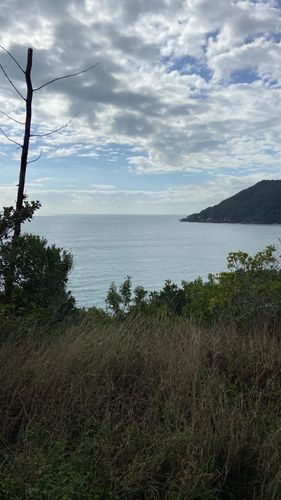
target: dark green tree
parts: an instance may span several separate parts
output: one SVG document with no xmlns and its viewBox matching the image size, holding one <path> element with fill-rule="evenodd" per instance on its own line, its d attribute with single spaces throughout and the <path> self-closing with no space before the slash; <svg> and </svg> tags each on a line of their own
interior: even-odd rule
<svg viewBox="0 0 281 500">
<path fill-rule="evenodd" d="M 10 239 L 0 246 L 0 300 L 3 306 L 9 307 L 13 312 L 20 313 L 27 310 L 36 311 L 40 310 L 52 312 L 52 315 L 65 313 L 73 308 L 75 302 L 70 292 L 65 291 L 69 273 L 72 267 L 73 260 L 71 254 L 64 250 L 53 245 L 47 246 L 47 240 L 31 234 L 19 235 L 15 246 L 14 240 Z"/>
</svg>

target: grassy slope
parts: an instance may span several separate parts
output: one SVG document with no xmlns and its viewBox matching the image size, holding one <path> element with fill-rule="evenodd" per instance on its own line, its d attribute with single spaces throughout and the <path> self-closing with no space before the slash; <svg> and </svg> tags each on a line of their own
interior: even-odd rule
<svg viewBox="0 0 281 500">
<path fill-rule="evenodd" d="M 210 330 L 192 326 L 185 320 L 170 320 L 150 322 L 116 323 L 100 326 L 86 319 L 70 326 L 50 327 L 14 327 L 14 333 L 3 339 L 0 348 L 1 447 L 0 498 L 96 498 L 129 499 L 154 498 L 181 499 L 281 498 L 281 344 L 279 332 L 270 332 L 260 326 L 243 333 L 218 325 Z"/>
</svg>

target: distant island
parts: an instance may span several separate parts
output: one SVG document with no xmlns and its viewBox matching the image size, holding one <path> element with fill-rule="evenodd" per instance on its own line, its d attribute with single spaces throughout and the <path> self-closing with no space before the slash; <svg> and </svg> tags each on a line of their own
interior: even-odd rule
<svg viewBox="0 0 281 500">
<path fill-rule="evenodd" d="M 263 180 L 252 186 L 239 192 L 235 195 L 228 198 L 213 207 L 209 207 L 198 213 L 191 214 L 179 220 L 182 222 L 229 223 L 260 224 L 281 224 L 281 180 Z"/>
</svg>

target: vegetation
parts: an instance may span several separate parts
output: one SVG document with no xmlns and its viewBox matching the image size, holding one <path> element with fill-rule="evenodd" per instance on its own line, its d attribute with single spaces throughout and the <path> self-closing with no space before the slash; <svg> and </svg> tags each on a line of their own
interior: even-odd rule
<svg viewBox="0 0 281 500">
<path fill-rule="evenodd" d="M 2 212 L 0 212 L 0 244 L 3 244 L 4 241 L 9 239 L 16 226 L 25 222 L 32 220 L 34 214 L 36 210 L 40 208 L 41 205 L 39 201 L 32 201 L 30 204 L 26 199 L 20 211 L 18 211 L 12 206 L 3 208 Z"/>
<path fill-rule="evenodd" d="M 47 316 L 62 317 L 74 307 L 75 300 L 66 289 L 67 279 L 72 266 L 72 256 L 64 250 L 53 245 L 49 246 L 44 238 L 32 235 L 12 236 L 16 226 L 32 219 L 34 212 L 40 205 L 38 201 L 29 203 L 25 201 L 24 207 L 19 211 L 11 207 L 5 207 L 0 215 L 0 314 L 15 316 L 30 315 L 34 314 L 37 318 L 41 314 L 42 318 Z"/>
<path fill-rule="evenodd" d="M 132 284 L 129 276 L 123 283 L 118 289 L 115 283 L 111 285 L 106 299 L 109 315 L 118 318 L 132 317 L 141 315 L 164 316 L 181 316 L 201 324 L 213 324 L 219 320 L 233 321 L 242 326 L 261 318 L 262 322 L 265 318 L 272 323 L 281 320 L 281 274 L 280 257 L 274 245 L 269 245 L 266 249 L 253 256 L 241 251 L 230 253 L 228 257 L 228 272 L 223 272 L 216 275 L 210 274 L 206 283 L 200 277 L 191 282 L 182 282 L 181 288 L 167 279 L 162 290 L 149 293 L 141 287 L 137 287 L 132 294 Z"/>
<path fill-rule="evenodd" d="M 72 266 L 72 257 L 69 253 L 54 245 L 48 246 L 46 240 L 38 236 L 30 235 L 22 235 L 17 238 L 15 245 L 13 239 L 0 247 L 0 303 L 4 309 L 5 313 L 12 311 L 15 314 L 21 314 L 29 312 L 37 313 L 45 311 L 54 314 L 65 314 L 67 309 L 71 309 L 74 305 L 74 299 L 66 289 L 67 276 Z M 7 296 L 7 284 L 12 280 L 13 284 Z M 11 272 L 13 275 L 11 279 Z"/>
<path fill-rule="evenodd" d="M 17 213 L 11 207 L 0 214 L 0 417 L 0 498 L 7 499 L 167 499 L 281 499 L 281 337 L 281 274 L 280 257 L 275 247 L 271 246 L 253 256 L 235 251 L 228 256 L 228 272 L 210 276 L 206 282 L 199 278 L 178 286 L 167 280 L 162 290 L 149 293 L 141 287 L 133 288 L 129 276 L 119 287 L 113 282 L 107 296 L 107 310 L 92 308 L 87 310 L 75 308 L 74 301 L 65 288 L 73 257 L 66 252 L 33 235 L 10 236 Z M 32 207 L 26 206 L 26 212 L 20 212 L 23 221 L 33 216 Z"/>
<path fill-rule="evenodd" d="M 281 180 L 264 180 L 247 189 L 243 190 L 231 197 L 212 207 L 207 208 L 198 213 L 192 214 L 180 220 L 182 221 L 195 222 L 234 223 L 277 224 L 281 224 Z"/>
<path fill-rule="evenodd" d="M 0 68 L 14 89 L 26 103 L 25 128 L 23 144 L 16 143 L 22 150 L 19 182 L 16 208 L 5 206 L 0 215 L 0 499 L 94 499 L 98 500 L 149 499 L 281 499 L 281 338 L 281 275 L 280 256 L 272 245 L 252 256 L 240 251 L 229 254 L 227 272 L 209 276 L 205 282 L 200 278 L 179 286 L 167 280 L 161 291 L 149 292 L 139 285 L 134 290 L 129 275 L 119 287 L 113 282 L 107 294 L 105 310 L 93 307 L 87 310 L 76 308 L 74 299 L 67 289 L 67 279 L 72 266 L 72 256 L 63 249 L 48 245 L 46 239 L 30 234 L 20 234 L 22 224 L 31 220 L 40 203 L 27 201 L 24 190 L 30 138 L 49 136 L 65 127 L 40 134 L 31 133 L 32 94 L 55 81 L 85 73 L 94 67 L 53 79 L 35 89 L 31 83 L 32 49 L 28 49 L 26 70 L 5 48 L 1 47 L 24 74 L 27 87 L 26 98 L 19 92 L 0 63 Z M 280 189 L 281 181 L 263 181 L 216 206 L 186 218 L 192 221 L 281 223 Z M 0 131 L 9 141 L 14 142 L 4 131 Z"/>
<path fill-rule="evenodd" d="M 196 499 L 280 499 L 281 449 L 280 418 L 281 396 L 281 354 L 280 329 L 257 323 L 243 332 L 235 324 L 219 324 L 206 328 L 194 325 L 182 318 L 142 318 L 104 323 L 85 313 L 71 322 L 54 325 L 7 323 L 0 347 L 1 451 L 0 498 L 129 499 L 155 498 Z"/>
</svg>

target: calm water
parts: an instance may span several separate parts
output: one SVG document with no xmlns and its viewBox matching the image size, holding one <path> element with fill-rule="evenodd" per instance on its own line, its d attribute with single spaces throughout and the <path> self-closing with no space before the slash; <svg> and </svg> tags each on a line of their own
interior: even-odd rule
<svg viewBox="0 0 281 500">
<path fill-rule="evenodd" d="M 263 249 L 267 244 L 274 243 L 278 245 L 281 237 L 281 226 L 273 225 L 249 225 L 180 223 L 177 216 L 108 215 L 71 215 L 66 216 L 37 217 L 26 230 L 46 237 L 50 243 L 54 243 L 70 251 L 74 257 L 74 267 L 70 277 L 69 286 L 79 305 L 87 306 L 96 305 L 103 306 L 106 293 L 113 280 L 119 285 L 127 274 L 133 278 L 133 286 L 142 285 L 150 290 L 160 289 L 167 278 L 179 284 L 184 280 L 190 280 L 198 276 L 206 278 L 209 272 L 215 273 L 226 269 L 226 257 L 230 251 L 243 250 L 251 253 Z"/>
</svg>

